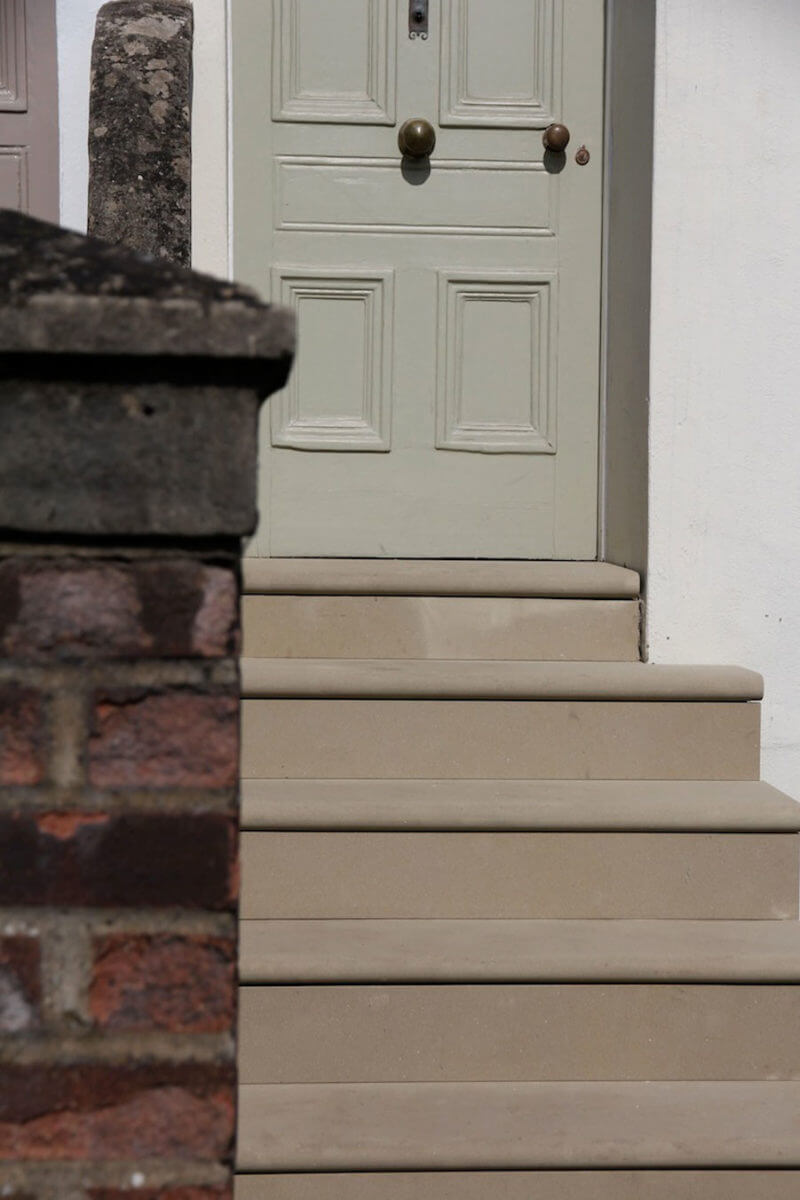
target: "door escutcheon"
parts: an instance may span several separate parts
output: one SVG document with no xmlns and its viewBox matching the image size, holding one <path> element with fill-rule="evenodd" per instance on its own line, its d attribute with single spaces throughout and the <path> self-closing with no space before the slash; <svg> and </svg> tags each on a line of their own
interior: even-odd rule
<svg viewBox="0 0 800 1200">
<path fill-rule="evenodd" d="M 420 38 L 425 41 L 428 37 L 429 25 L 429 0 L 409 0 L 409 35 L 410 39 Z"/>
</svg>

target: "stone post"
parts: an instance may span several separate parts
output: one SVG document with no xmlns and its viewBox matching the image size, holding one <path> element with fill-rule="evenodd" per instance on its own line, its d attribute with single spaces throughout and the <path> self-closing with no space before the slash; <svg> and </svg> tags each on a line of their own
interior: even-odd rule
<svg viewBox="0 0 800 1200">
<path fill-rule="evenodd" d="M 188 267 L 191 260 L 191 136 L 193 12 L 189 0 L 111 0 L 98 12 L 92 56 L 89 134 L 88 139 L 89 163 L 88 227 L 91 234 Z"/>
<path fill-rule="evenodd" d="M 237 667 L 240 544 L 255 522 L 256 425 L 260 400 L 284 383 L 292 357 L 291 315 L 262 304 L 252 293 L 7 212 L 0 216 L 0 786 L 0 1183 L 4 1196 L 67 1200 L 203 1200 L 230 1196 L 234 1137 L 239 684 Z"/>
</svg>

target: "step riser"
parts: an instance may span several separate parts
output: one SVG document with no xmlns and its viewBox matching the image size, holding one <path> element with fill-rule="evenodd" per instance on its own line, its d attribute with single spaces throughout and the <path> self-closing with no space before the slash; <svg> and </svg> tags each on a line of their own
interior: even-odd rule
<svg viewBox="0 0 800 1200">
<path fill-rule="evenodd" d="M 627 1171 L 484 1172 L 472 1175 L 458 1172 L 362 1174 L 303 1174 L 237 1177 L 234 1200 L 660 1200 L 795 1200 L 800 1193 L 800 1171 L 710 1171 Z"/>
<path fill-rule="evenodd" d="M 620 601 L 502 598 L 498 597 L 308 596 L 244 596 L 242 602 L 244 656 L 301 658 L 480 659 L 635 661 L 639 658 L 639 604 L 636 600 Z"/>
<path fill-rule="evenodd" d="M 240 1082 L 244 1084 L 339 1082 L 476 1082 L 498 1080 L 686 1080 L 789 1079 L 800 1077 L 800 988 L 789 986 L 563 985 L 401 986 L 387 987 L 243 987 L 240 992 Z"/>
<path fill-rule="evenodd" d="M 800 1164 L 800 1083 L 748 1082 L 376 1084 L 244 1085 L 240 1090 L 238 1168 L 247 1171 L 563 1169 L 583 1167 L 640 1168 L 796 1166 Z"/>
<path fill-rule="evenodd" d="M 798 916 L 798 851 L 796 835 L 719 834 L 445 833 L 254 833 L 242 834 L 242 916 L 247 919 L 587 918 L 790 919 Z"/>
<path fill-rule="evenodd" d="M 248 700 L 242 704 L 242 773 L 245 778 L 387 778 L 682 779 L 753 780 L 758 778 L 760 706 L 755 703 L 627 701 L 534 701 Z"/>
</svg>

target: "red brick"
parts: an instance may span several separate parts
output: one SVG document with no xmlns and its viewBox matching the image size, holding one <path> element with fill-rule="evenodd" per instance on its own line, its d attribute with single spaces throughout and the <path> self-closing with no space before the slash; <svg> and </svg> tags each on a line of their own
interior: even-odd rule
<svg viewBox="0 0 800 1200">
<path fill-rule="evenodd" d="M 233 1029 L 236 1009 L 236 947 L 233 939 L 153 935 L 116 934 L 100 939 L 95 945 L 95 957 L 89 997 L 92 1016 L 97 1023 L 107 1029 L 138 1030 L 157 1029 L 180 1033 L 210 1033 Z"/>
<path fill-rule="evenodd" d="M 68 558 L 61 560 L 14 559 L 0 563 L 0 648 L 7 656 L 28 659 L 57 658 L 61 659 L 155 657 L 216 657 L 238 653 L 238 584 L 233 570 L 186 560 L 158 560 L 147 562 L 82 561 Z"/>
<path fill-rule="evenodd" d="M 235 886 L 238 831 L 234 818 L 217 813 L 134 813 L 109 815 L 93 813 L 0 814 L 0 839 L 4 865 L 0 877 L 0 904 L 170 907 L 175 906 L 224 910 L 235 907 Z"/>
<path fill-rule="evenodd" d="M 100 787 L 165 787 L 228 788 L 236 785 L 238 771 L 239 697 L 229 693 L 200 694 L 187 690 L 174 690 L 163 692 L 118 689 L 97 694 L 89 750 L 91 783 Z"/>
<path fill-rule="evenodd" d="M 87 1161 L 166 1159 L 209 1161 L 229 1160 L 234 1136 L 235 1086 L 232 1067 L 198 1064 L 121 1066 L 117 1067 L 86 1064 L 64 1067 L 5 1066 L 0 1105 L 0 1160 Z"/>
<path fill-rule="evenodd" d="M 0 687 L 0 785 L 34 785 L 40 782 L 44 775 L 44 763 L 43 708 L 40 694 L 33 689 L 11 684 Z"/>
<path fill-rule="evenodd" d="M 8 936 L 0 938 L 0 1033 L 21 1033 L 38 1025 L 41 995 L 40 958 L 40 946 L 37 938 L 32 936 Z"/>
</svg>

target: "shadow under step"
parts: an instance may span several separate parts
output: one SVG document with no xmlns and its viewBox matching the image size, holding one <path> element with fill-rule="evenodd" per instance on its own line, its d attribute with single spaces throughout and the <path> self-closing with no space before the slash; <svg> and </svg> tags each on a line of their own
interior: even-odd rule
<svg viewBox="0 0 800 1200">
<path fill-rule="evenodd" d="M 610 1200 L 795 1200 L 800 1193 L 800 1171 L 788 1169 L 686 1170 L 622 1171 L 612 1170 L 460 1172 L 308 1173 L 237 1176 L 234 1200 L 488 1200 Z"/>
</svg>

